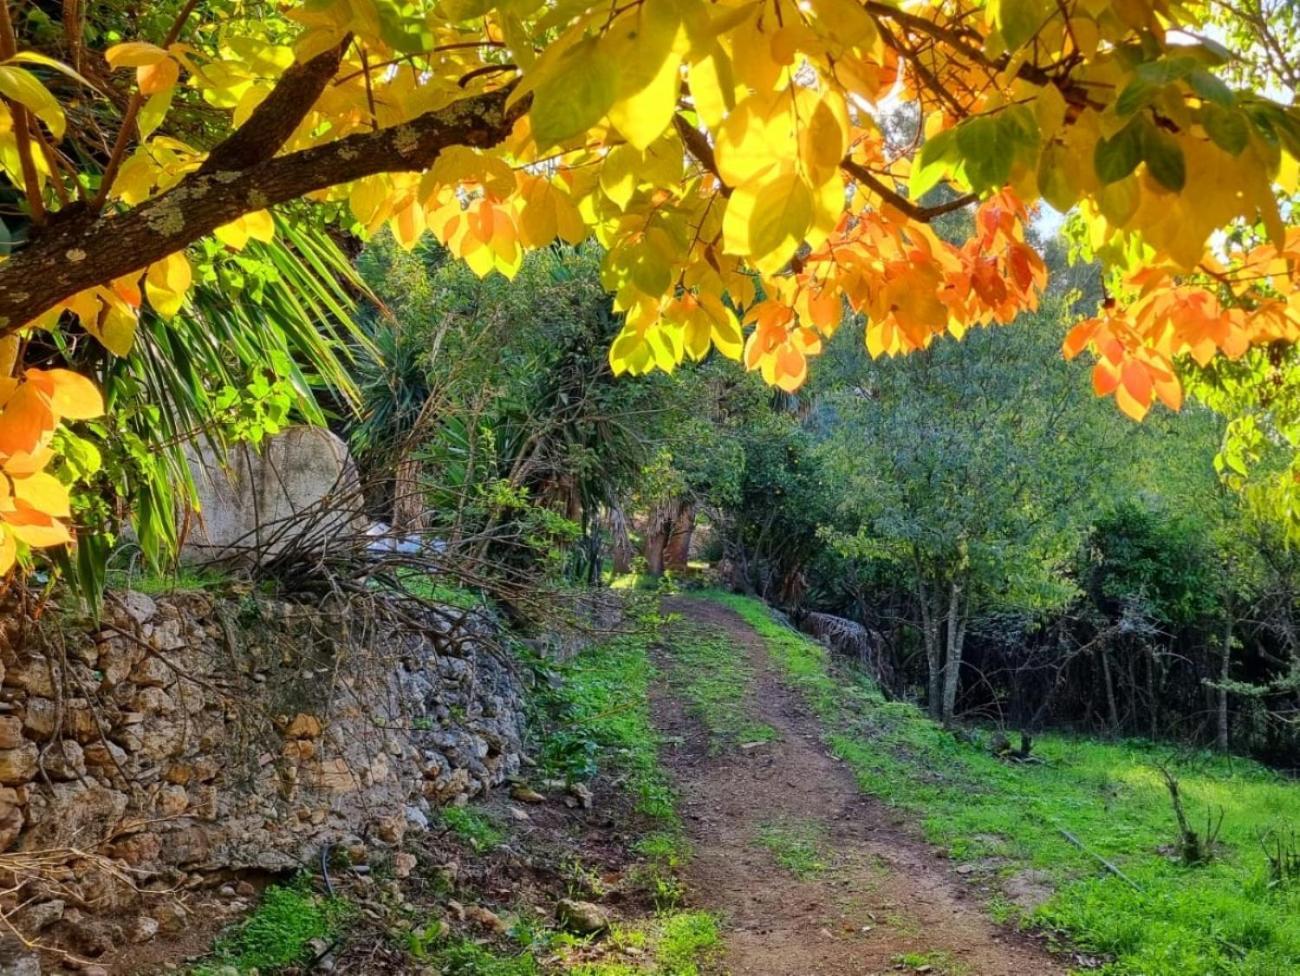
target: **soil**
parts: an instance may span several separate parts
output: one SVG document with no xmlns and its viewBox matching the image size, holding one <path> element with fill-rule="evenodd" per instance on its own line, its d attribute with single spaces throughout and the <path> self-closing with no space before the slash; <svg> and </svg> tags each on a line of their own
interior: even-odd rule
<svg viewBox="0 0 1300 976">
<path fill-rule="evenodd" d="M 777 730 L 777 741 L 718 751 L 710 746 L 708 733 L 661 687 L 654 697 L 654 719 L 668 742 L 663 756 L 681 794 L 681 810 L 693 853 L 683 872 L 696 904 L 721 913 L 725 924 L 723 969 L 733 976 L 866 976 L 903 971 L 972 976 L 1064 976 L 1070 968 L 1034 938 L 991 921 L 978 888 L 902 823 L 898 813 L 860 790 L 851 771 L 827 752 L 817 721 L 796 693 L 781 682 L 758 635 L 734 612 L 708 601 L 678 596 L 665 607 L 690 621 L 723 631 L 749 659 L 755 675 L 746 703 L 753 717 Z M 826 869 L 795 876 L 759 841 L 765 829 L 793 824 L 822 837 Z"/>
</svg>

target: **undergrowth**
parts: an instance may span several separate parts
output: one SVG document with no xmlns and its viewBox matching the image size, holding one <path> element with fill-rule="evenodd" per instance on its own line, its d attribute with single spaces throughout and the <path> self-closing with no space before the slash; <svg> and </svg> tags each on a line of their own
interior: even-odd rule
<svg viewBox="0 0 1300 976">
<path fill-rule="evenodd" d="M 1169 748 L 1138 741 L 1106 742 L 1062 735 L 1040 735 L 1034 745 L 1043 765 L 1007 764 L 980 745 L 962 741 L 933 723 L 913 704 L 886 701 L 865 677 L 832 666 L 825 648 L 782 624 L 757 600 L 716 593 L 709 596 L 738 612 L 763 638 L 771 656 L 824 722 L 833 751 L 852 768 L 863 790 L 915 814 L 928 840 L 945 848 L 954 859 L 971 862 L 1009 882 L 1030 869 L 1051 880 L 1056 895 L 1033 911 L 1020 911 L 1021 921 L 1065 936 L 1074 947 L 1107 960 L 1099 972 L 1114 976 L 1276 976 L 1300 972 L 1300 884 L 1279 884 L 1272 878 L 1258 837 L 1270 831 L 1285 833 L 1300 822 L 1300 787 L 1252 762 L 1207 754 L 1182 757 L 1177 770 L 1190 815 L 1201 821 L 1207 809 L 1225 811 L 1219 852 L 1209 865 L 1186 867 L 1175 856 L 1176 830 L 1166 788 L 1155 764 L 1170 761 Z M 1000 897 L 992 907 L 1007 918 L 1017 913 Z M 1102 858 L 1121 870 L 1123 879 L 1102 866 Z"/>
<path fill-rule="evenodd" d="M 532 723 L 538 743 L 537 760 L 541 776 L 576 782 L 593 779 L 604 764 L 622 775 L 636 802 L 636 811 L 658 821 L 676 823 L 674 797 L 658 758 L 659 737 L 652 724 L 649 708 L 649 688 L 654 672 L 648 649 L 658 631 L 658 616 L 654 605 L 639 603 L 635 630 L 591 648 L 557 669 L 553 686 L 544 687 L 532 698 Z"/>
<path fill-rule="evenodd" d="M 829 867 L 825 827 L 814 822 L 788 819 L 762 825 L 757 842 L 769 851 L 780 866 L 802 881 L 822 875 Z"/>
<path fill-rule="evenodd" d="M 503 832 L 487 817 L 483 814 L 465 807 L 447 806 L 440 810 L 438 816 L 445 827 L 456 836 L 467 843 L 477 852 L 488 851 L 500 845 L 504 838 Z"/>
<path fill-rule="evenodd" d="M 315 895 L 304 883 L 290 886 L 272 886 L 267 888 L 254 912 L 218 939 L 214 946 L 212 957 L 191 971 L 192 976 L 230 976 L 257 973 L 263 976 L 309 961 L 315 940 L 329 941 L 342 929 L 348 914 L 347 903 Z"/>
</svg>

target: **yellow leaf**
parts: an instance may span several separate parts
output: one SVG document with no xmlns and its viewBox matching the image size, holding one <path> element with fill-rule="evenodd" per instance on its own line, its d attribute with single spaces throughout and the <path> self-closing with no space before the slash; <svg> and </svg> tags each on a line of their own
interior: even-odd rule
<svg viewBox="0 0 1300 976">
<path fill-rule="evenodd" d="M 154 187 L 157 167 L 146 150 L 140 149 L 134 153 L 122 164 L 114 181 L 111 196 L 129 205 L 134 205 L 147 199 Z"/>
<path fill-rule="evenodd" d="M 140 41 L 133 41 L 116 44 L 104 51 L 104 58 L 113 70 L 127 67 L 136 68 L 154 65 L 171 58 L 166 50 L 151 43 Z"/>
<path fill-rule="evenodd" d="M 6 573 L 14 564 L 16 560 L 16 543 L 11 533 L 0 522 L 0 574 Z"/>
<path fill-rule="evenodd" d="M 103 399 L 97 387 L 86 377 L 70 370 L 56 368 L 47 370 L 28 370 L 26 374 L 27 381 L 34 384 L 46 394 L 55 413 L 60 418 L 76 420 L 92 419 L 101 416 L 104 411 Z"/>
<path fill-rule="evenodd" d="M 175 85 L 179 77 L 179 64 L 170 57 L 152 64 L 137 68 L 137 84 L 141 93 L 152 96 L 170 91 Z"/>
<path fill-rule="evenodd" d="M 753 181 L 737 188 L 728 200 L 723 222 L 724 241 L 728 252 L 749 257 L 759 270 L 767 272 L 779 269 L 792 255 L 807 233 L 812 222 L 814 204 L 812 191 L 800 176 L 788 168 L 769 179 Z"/>
<path fill-rule="evenodd" d="M 164 317 L 171 317 L 179 311 L 192 281 L 192 272 L 188 261 L 183 252 L 177 252 L 150 265 L 145 275 L 145 292 L 154 310 Z"/>
<path fill-rule="evenodd" d="M 55 96 L 31 73 L 22 68 L 11 65 L 0 65 L 0 94 L 25 107 L 44 123 L 56 140 L 62 139 L 66 126 L 66 120 L 63 110 Z"/>
<path fill-rule="evenodd" d="M 677 104 L 682 53 L 677 42 L 682 30 L 680 21 L 668 0 L 646 0 L 627 15 L 618 19 L 602 39 L 602 48 L 610 63 L 617 66 L 617 85 L 609 112 L 610 123 L 636 148 L 643 150 L 658 138 L 670 123 Z"/>
<path fill-rule="evenodd" d="M 34 547 L 40 548 L 60 545 L 72 542 L 72 536 L 64 524 L 45 514 L 29 509 L 24 508 L 4 515 L 10 531 L 18 540 Z"/>
<path fill-rule="evenodd" d="M 174 84 L 153 94 L 148 98 L 138 114 L 137 119 L 141 137 L 148 138 L 161 124 L 170 109 L 174 92 Z"/>
<path fill-rule="evenodd" d="M 707 55 L 692 63 L 689 68 L 689 86 L 693 103 L 700 118 L 706 125 L 715 130 L 721 125 L 725 117 L 736 105 L 738 92 L 732 71 L 731 61 L 720 45 L 715 44 Z"/>
<path fill-rule="evenodd" d="M 727 118 L 716 134 L 715 159 L 722 178 L 729 186 L 736 187 L 763 176 L 767 172 L 794 159 L 799 149 L 797 121 L 793 113 L 793 103 L 788 94 L 757 93 L 745 98 Z"/>
<path fill-rule="evenodd" d="M 71 515 L 68 489 L 53 475 L 43 472 L 37 472 L 25 477 L 12 478 L 13 492 L 14 499 L 36 510 L 55 517 L 67 517 Z"/>
</svg>

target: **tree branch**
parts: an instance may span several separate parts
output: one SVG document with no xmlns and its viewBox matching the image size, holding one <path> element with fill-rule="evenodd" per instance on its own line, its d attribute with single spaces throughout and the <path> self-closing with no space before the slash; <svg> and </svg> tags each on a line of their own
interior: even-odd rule
<svg viewBox="0 0 1300 976">
<path fill-rule="evenodd" d="M 690 124 L 682 115 L 676 113 L 673 117 L 673 124 L 689 154 L 693 157 L 717 179 L 724 197 L 729 197 L 732 191 L 722 178 L 718 169 L 713 149 L 704 133 Z"/>
<path fill-rule="evenodd" d="M 508 87 L 493 92 L 472 96 L 398 126 L 353 135 L 320 146 L 266 159 L 239 171 L 196 172 L 169 191 L 126 212 L 97 215 L 85 212 L 51 227 L 0 266 L 0 337 L 10 334 L 78 292 L 140 270 L 247 213 L 299 198 L 309 193 L 379 173 L 426 170 L 444 149 L 455 144 L 487 149 L 501 142 L 530 104 L 525 97 L 507 110 Z"/>
<path fill-rule="evenodd" d="M 198 171 L 200 175 L 220 172 L 241 171 L 271 158 L 290 137 L 337 72 L 344 52 L 353 38 L 349 33 L 335 47 L 316 55 L 308 61 L 294 64 L 284 72 L 267 98 L 260 103 L 243 125 L 212 150 Z"/>
<path fill-rule="evenodd" d="M 898 194 L 861 164 L 851 159 L 845 158 L 840 165 L 844 171 L 879 195 L 891 206 L 900 211 L 910 218 L 919 222 L 928 222 L 938 217 L 962 208 L 978 200 L 976 194 L 967 194 L 941 204 L 924 207 Z"/>
</svg>

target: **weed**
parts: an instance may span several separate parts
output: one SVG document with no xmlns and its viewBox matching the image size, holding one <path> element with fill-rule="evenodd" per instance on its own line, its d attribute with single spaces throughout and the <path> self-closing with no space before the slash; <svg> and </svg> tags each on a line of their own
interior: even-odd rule
<svg viewBox="0 0 1300 976">
<path fill-rule="evenodd" d="M 464 807 L 448 806 L 439 810 L 439 817 L 448 830 L 480 853 L 497 847 L 504 839 L 504 833 L 484 815 Z"/>
<path fill-rule="evenodd" d="M 647 651 L 657 623 L 656 617 L 636 632 L 613 640 L 584 652 L 557 671 L 558 685 L 534 696 L 532 720 L 535 738 L 539 741 L 538 762 L 542 775 L 576 782 L 595 776 L 602 762 L 623 772 L 640 813 L 666 823 L 675 823 L 675 798 L 658 760 L 658 738 L 650 719 L 648 699 L 653 670 Z"/>
<path fill-rule="evenodd" d="M 939 976 L 964 976 L 968 971 L 965 967 L 956 962 L 949 953 L 941 951 L 931 951 L 924 953 L 907 953 L 893 957 L 893 963 L 897 966 L 905 967 L 917 972 L 922 972 Z"/>
<path fill-rule="evenodd" d="M 302 884 L 292 886 L 271 886 L 266 889 L 256 910 L 247 918 L 218 939 L 213 949 L 213 958 L 192 970 L 193 976 L 212 976 L 232 970 L 241 974 L 257 972 L 263 975 L 302 963 L 310 957 L 312 940 L 329 940 L 340 930 L 348 914 L 346 903 L 319 897 Z"/>
<path fill-rule="evenodd" d="M 701 720 L 710 733 L 711 747 L 715 751 L 724 746 L 750 742 L 767 742 L 776 739 L 775 730 L 768 725 L 754 721 L 745 706 L 754 677 L 743 653 L 721 632 L 712 628 L 677 626 L 667 650 L 672 662 L 670 679 L 685 699 L 692 712 Z"/>
<path fill-rule="evenodd" d="M 825 850 L 825 829 L 822 825 L 806 821 L 783 820 L 779 822 L 762 825 L 757 842 L 771 852 L 780 865 L 801 880 L 806 880 L 824 873 L 829 865 Z"/>
</svg>

